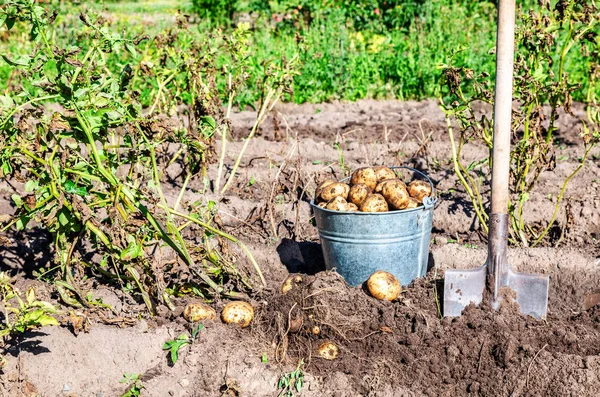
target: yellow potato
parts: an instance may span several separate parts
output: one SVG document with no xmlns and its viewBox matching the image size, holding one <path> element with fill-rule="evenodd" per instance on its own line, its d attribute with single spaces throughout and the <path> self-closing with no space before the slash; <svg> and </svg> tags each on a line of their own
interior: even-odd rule
<svg viewBox="0 0 600 397">
<path fill-rule="evenodd" d="M 385 180 L 392 179 L 396 179 L 397 177 L 394 171 L 388 167 L 383 166 L 379 166 L 374 168 L 376 179 L 378 183 Z"/>
<path fill-rule="evenodd" d="M 367 196 L 371 193 L 371 189 L 365 184 L 360 183 L 358 184 L 354 184 L 350 189 L 348 196 L 348 201 L 356 205 L 356 206 L 360 206 Z"/>
<path fill-rule="evenodd" d="M 428 182 L 421 180 L 413 180 L 408 186 L 408 193 L 420 203 L 422 203 L 424 196 L 431 196 L 432 192 L 432 188 Z"/>
<path fill-rule="evenodd" d="M 339 211 L 347 211 L 347 206 L 348 204 L 345 199 L 339 196 L 337 196 L 328 201 L 326 208 L 330 210 Z"/>
<path fill-rule="evenodd" d="M 383 271 L 377 271 L 371 275 L 367 281 L 367 288 L 370 294 L 377 299 L 392 301 L 398 298 L 401 292 L 401 287 L 397 278 L 390 273 Z"/>
<path fill-rule="evenodd" d="M 403 182 L 398 179 L 388 179 L 382 181 L 377 184 L 375 189 L 373 193 L 377 193 L 381 194 L 384 186 L 392 181 L 396 181 L 393 183 L 399 183 L 405 186 L 404 182 Z"/>
<path fill-rule="evenodd" d="M 399 210 L 404 209 L 408 206 L 409 202 L 409 195 L 406 188 L 404 182 L 397 180 L 393 180 L 388 182 L 383 186 L 382 190 L 382 194 L 391 208 Z"/>
<path fill-rule="evenodd" d="M 254 312 L 253 308 L 249 303 L 241 301 L 235 301 L 227 304 L 223 309 L 221 316 L 222 320 L 227 324 L 236 324 L 243 328 L 249 326 L 254 316 Z"/>
<path fill-rule="evenodd" d="M 315 335 L 319 335 L 321 331 L 319 326 L 316 325 L 314 326 L 310 329 L 311 333 Z"/>
<path fill-rule="evenodd" d="M 303 282 L 303 278 L 299 275 L 289 275 L 283 283 L 281 287 L 281 290 L 282 294 L 285 294 L 291 290 L 296 286 L 302 283 Z"/>
<path fill-rule="evenodd" d="M 326 186 L 321 192 L 320 196 L 323 201 L 329 201 L 336 197 L 341 197 L 345 200 L 347 199 L 350 188 L 350 186 L 344 183 L 336 182 Z"/>
<path fill-rule="evenodd" d="M 382 195 L 378 194 L 370 194 L 363 202 L 360 207 L 360 211 L 365 212 L 384 212 L 388 211 L 388 205 L 386 201 Z"/>
<path fill-rule="evenodd" d="M 327 204 L 327 202 L 323 202 L 325 201 L 321 202 L 318 205 L 318 207 L 322 208 L 326 208 Z"/>
<path fill-rule="evenodd" d="M 183 316 L 187 321 L 191 322 L 195 322 L 208 320 L 212 320 L 216 319 L 216 312 L 213 308 L 206 304 L 198 302 L 194 302 L 186 305 L 183 312 Z"/>
<path fill-rule="evenodd" d="M 359 209 L 357 205 L 353 203 L 348 203 L 347 202 L 346 211 L 351 212 L 355 212 L 359 211 Z"/>
<path fill-rule="evenodd" d="M 329 360 L 333 360 L 337 358 L 339 354 L 339 348 L 334 343 L 330 341 L 322 342 L 318 349 L 318 353 L 320 357 Z"/>
<path fill-rule="evenodd" d="M 411 197 L 410 196 L 408 204 L 406 208 L 406 209 L 410 209 L 419 207 L 421 204 L 415 198 Z"/>
<path fill-rule="evenodd" d="M 328 179 L 330 180 L 326 180 L 320 184 L 317 188 L 315 192 L 315 198 L 317 201 L 322 200 L 320 197 L 322 192 L 325 187 L 334 183 L 336 183 L 336 181 L 334 180 Z"/>
<path fill-rule="evenodd" d="M 366 167 L 368 168 L 360 168 L 354 171 L 351 177 L 351 184 L 353 185 L 360 184 L 364 184 L 368 186 L 371 190 L 375 189 L 377 183 L 377 179 L 375 173 L 375 172 L 372 168 Z"/>
</svg>

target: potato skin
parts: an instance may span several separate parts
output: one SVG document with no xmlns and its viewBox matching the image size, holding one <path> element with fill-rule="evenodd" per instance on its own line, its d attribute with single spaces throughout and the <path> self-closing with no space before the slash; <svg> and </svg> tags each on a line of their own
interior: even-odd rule
<svg viewBox="0 0 600 397">
<path fill-rule="evenodd" d="M 375 189 L 377 183 L 377 179 L 373 168 L 368 167 L 364 168 L 360 168 L 354 171 L 351 177 L 351 184 L 353 185 L 360 184 L 364 184 L 368 186 L 371 190 Z"/>
<path fill-rule="evenodd" d="M 322 208 L 326 208 L 326 207 L 328 203 L 323 201 L 324 202 L 320 202 L 318 205 L 318 207 Z"/>
<path fill-rule="evenodd" d="M 382 189 L 382 194 L 391 208 L 399 210 L 404 209 L 408 206 L 409 200 L 409 195 L 405 186 L 403 182 L 399 181 L 390 181 L 384 185 Z"/>
<path fill-rule="evenodd" d="M 339 354 L 339 348 L 334 343 L 329 341 L 324 341 L 326 342 L 321 343 L 318 349 L 318 353 L 321 358 L 329 360 L 333 360 L 337 358 Z"/>
<path fill-rule="evenodd" d="M 397 278 L 389 272 L 381 271 L 377 271 L 371 275 L 367 281 L 367 288 L 370 294 L 377 299 L 392 301 L 398 298 L 401 292 L 401 287 Z"/>
<path fill-rule="evenodd" d="M 431 196 L 432 192 L 431 186 L 428 182 L 421 180 L 413 180 L 408 186 L 408 193 L 420 203 L 422 203 L 424 196 Z"/>
<path fill-rule="evenodd" d="M 347 206 L 346 211 L 351 212 L 358 212 L 359 210 L 358 206 L 356 204 L 352 203 L 348 203 Z"/>
<path fill-rule="evenodd" d="M 283 283 L 281 287 L 281 293 L 284 294 L 288 293 L 290 291 L 295 287 L 303 282 L 303 278 L 299 275 L 289 275 Z"/>
<path fill-rule="evenodd" d="M 419 201 L 412 197 L 409 197 L 409 201 L 407 206 L 406 209 L 411 209 L 419 207 L 421 205 L 419 202 Z"/>
<path fill-rule="evenodd" d="M 222 312 L 221 317 L 224 322 L 228 324 L 236 324 L 243 328 L 249 326 L 254 316 L 254 309 L 249 303 L 241 301 L 235 301 L 229 303 L 224 307 Z"/>
<path fill-rule="evenodd" d="M 328 201 L 327 204 L 326 208 L 329 210 L 342 211 L 347 211 L 347 204 L 348 204 L 345 199 L 339 196 L 337 196 Z"/>
<path fill-rule="evenodd" d="M 327 180 L 326 180 L 319 185 L 315 191 L 315 197 L 316 201 L 320 201 L 322 200 L 320 196 L 326 186 L 330 185 L 337 182 L 334 180 L 329 179 Z"/>
<path fill-rule="evenodd" d="M 382 181 L 377 184 L 375 189 L 373 193 L 377 193 L 381 194 L 384 186 L 392 181 L 396 181 L 393 183 L 399 183 L 406 187 L 406 185 L 400 180 L 396 178 L 394 179 L 387 179 Z"/>
<path fill-rule="evenodd" d="M 374 168 L 374 170 L 376 175 L 376 179 L 378 183 L 385 180 L 392 179 L 396 179 L 397 177 L 395 173 L 391 168 L 384 166 L 379 166 Z"/>
<path fill-rule="evenodd" d="M 350 186 L 344 183 L 339 182 L 335 182 L 326 186 L 321 192 L 320 196 L 322 200 L 327 202 L 336 197 L 341 197 L 345 200 L 347 199 L 350 188 Z"/>
<path fill-rule="evenodd" d="M 208 320 L 212 320 L 216 319 L 216 311 L 210 306 L 206 304 L 199 302 L 193 302 L 186 305 L 183 312 L 183 317 L 189 322 L 195 322 Z"/>
<path fill-rule="evenodd" d="M 350 189 L 348 196 L 348 201 L 356 205 L 356 206 L 360 206 L 365 199 L 372 192 L 370 188 L 364 184 L 360 183 L 352 186 Z"/>
<path fill-rule="evenodd" d="M 370 194 L 363 202 L 360 207 L 360 211 L 365 212 L 388 212 L 389 208 L 387 203 L 383 196 L 379 194 Z"/>
</svg>

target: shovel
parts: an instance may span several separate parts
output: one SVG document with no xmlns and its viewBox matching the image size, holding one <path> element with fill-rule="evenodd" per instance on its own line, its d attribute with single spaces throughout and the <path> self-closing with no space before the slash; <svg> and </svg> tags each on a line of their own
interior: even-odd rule
<svg viewBox="0 0 600 397">
<path fill-rule="evenodd" d="M 549 278 L 545 275 L 524 274 L 513 271 L 507 260 L 508 209 L 512 94 L 515 12 L 515 0 L 500 0 L 498 12 L 496 73 L 492 166 L 491 212 L 489 218 L 488 241 L 488 255 L 485 265 L 471 270 L 449 270 L 445 273 L 444 296 L 444 317 L 459 317 L 463 309 L 472 302 L 477 305 L 482 303 L 484 288 L 489 292 L 493 309 L 497 309 L 503 299 L 514 299 L 514 294 L 523 314 L 532 316 L 538 319 L 545 318 L 547 311 Z M 505 291 L 506 287 L 515 292 Z"/>
</svg>

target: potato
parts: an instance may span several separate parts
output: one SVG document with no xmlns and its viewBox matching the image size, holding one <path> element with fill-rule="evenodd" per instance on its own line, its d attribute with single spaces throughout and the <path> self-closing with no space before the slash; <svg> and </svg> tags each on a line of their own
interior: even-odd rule
<svg viewBox="0 0 600 397">
<path fill-rule="evenodd" d="M 336 181 L 334 180 L 328 179 L 330 180 L 326 180 L 320 184 L 317 188 L 315 192 L 315 200 L 318 201 L 322 200 L 320 197 L 322 192 L 325 187 L 334 183 L 336 183 Z"/>
<path fill-rule="evenodd" d="M 374 168 L 376 179 L 378 183 L 385 180 L 392 179 L 396 179 L 397 177 L 394 171 L 388 167 L 383 166 L 379 166 Z"/>
<path fill-rule="evenodd" d="M 326 208 L 330 210 L 339 211 L 347 211 L 347 204 L 348 204 L 345 199 L 339 196 L 332 198 L 327 204 Z"/>
<path fill-rule="evenodd" d="M 353 185 L 360 184 L 364 184 L 368 186 L 371 190 L 375 189 L 377 183 L 377 179 L 375 173 L 375 172 L 372 168 L 366 167 L 368 168 L 360 168 L 354 171 L 351 177 L 351 184 Z"/>
<path fill-rule="evenodd" d="M 377 299 L 392 301 L 398 298 L 401 292 L 401 287 L 397 278 L 390 273 L 383 271 L 377 271 L 371 275 L 367 281 L 367 288 L 370 294 Z"/>
<path fill-rule="evenodd" d="M 281 287 L 281 291 L 283 295 L 287 293 L 295 287 L 303 282 L 303 278 L 299 275 L 291 275 L 286 278 Z"/>
<path fill-rule="evenodd" d="M 194 302 L 186 305 L 183 312 L 183 317 L 189 322 L 196 322 L 208 320 L 212 320 L 216 319 L 216 312 L 213 308 L 206 304 L 198 302 Z"/>
<path fill-rule="evenodd" d="M 336 182 L 326 186 L 321 192 L 320 197 L 322 201 L 329 201 L 336 197 L 341 197 L 345 200 L 347 199 L 350 188 L 350 186 L 344 183 Z"/>
<path fill-rule="evenodd" d="M 388 211 L 388 205 L 386 201 L 382 195 L 378 194 L 369 194 L 363 202 L 360 207 L 360 211 L 365 212 L 384 212 Z"/>
<path fill-rule="evenodd" d="M 318 349 L 318 353 L 320 357 L 329 360 L 333 360 L 337 358 L 339 354 L 339 348 L 334 343 L 330 341 L 326 341 L 326 342 L 321 343 Z"/>
<path fill-rule="evenodd" d="M 413 180 L 408 186 L 408 193 L 420 203 L 422 203 L 425 196 L 431 196 L 432 192 L 432 188 L 428 182 L 421 180 Z"/>
<path fill-rule="evenodd" d="M 322 208 L 326 208 L 326 207 L 328 203 L 326 202 L 320 202 L 318 205 L 318 207 Z"/>
<path fill-rule="evenodd" d="M 415 198 L 411 197 L 409 197 L 409 201 L 407 206 L 406 209 L 411 209 L 419 207 L 421 204 Z"/>
<path fill-rule="evenodd" d="M 374 193 L 378 193 L 381 194 L 384 186 L 392 181 L 396 181 L 393 183 L 399 183 L 405 186 L 404 182 L 403 182 L 398 179 L 387 179 L 378 183 L 375 188 Z"/>
<path fill-rule="evenodd" d="M 358 206 L 356 204 L 352 203 L 347 203 L 346 210 L 346 211 L 351 212 L 358 212 L 359 210 Z"/>
<path fill-rule="evenodd" d="M 348 196 L 348 201 L 356 205 L 356 206 L 360 206 L 366 198 L 373 191 L 367 185 L 360 183 L 359 184 L 355 184 L 350 188 Z"/>
<path fill-rule="evenodd" d="M 319 335 L 321 331 L 319 326 L 318 325 L 314 325 L 316 326 L 313 326 L 310 330 L 311 333 L 315 335 Z"/>
<path fill-rule="evenodd" d="M 227 324 L 236 324 L 243 328 L 249 326 L 254 316 L 254 312 L 253 308 L 249 303 L 241 301 L 235 301 L 227 304 L 223 309 L 221 316 L 222 320 Z"/>
<path fill-rule="evenodd" d="M 408 206 L 409 200 L 409 195 L 406 188 L 404 182 L 397 180 L 392 180 L 383 185 L 382 194 L 385 199 L 391 208 L 399 210 L 404 209 Z"/>
</svg>

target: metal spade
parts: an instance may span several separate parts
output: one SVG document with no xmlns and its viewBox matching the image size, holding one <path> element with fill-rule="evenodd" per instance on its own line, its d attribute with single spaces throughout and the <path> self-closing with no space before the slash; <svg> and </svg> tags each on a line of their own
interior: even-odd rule
<svg viewBox="0 0 600 397">
<path fill-rule="evenodd" d="M 471 270 L 449 270 L 445 273 L 444 296 L 444 316 L 451 317 L 460 316 L 463 309 L 471 303 L 479 304 L 482 302 L 484 289 L 489 290 L 492 305 L 496 310 L 503 298 L 500 291 L 504 286 L 516 292 L 516 299 L 523 314 L 539 318 L 546 318 L 548 299 L 549 276 L 518 273 L 512 270 L 507 260 L 508 209 L 512 91 L 514 46 L 515 0 L 500 0 L 498 10 L 496 74 L 492 166 L 491 212 L 489 218 L 488 241 L 488 255 L 485 265 Z"/>
</svg>

